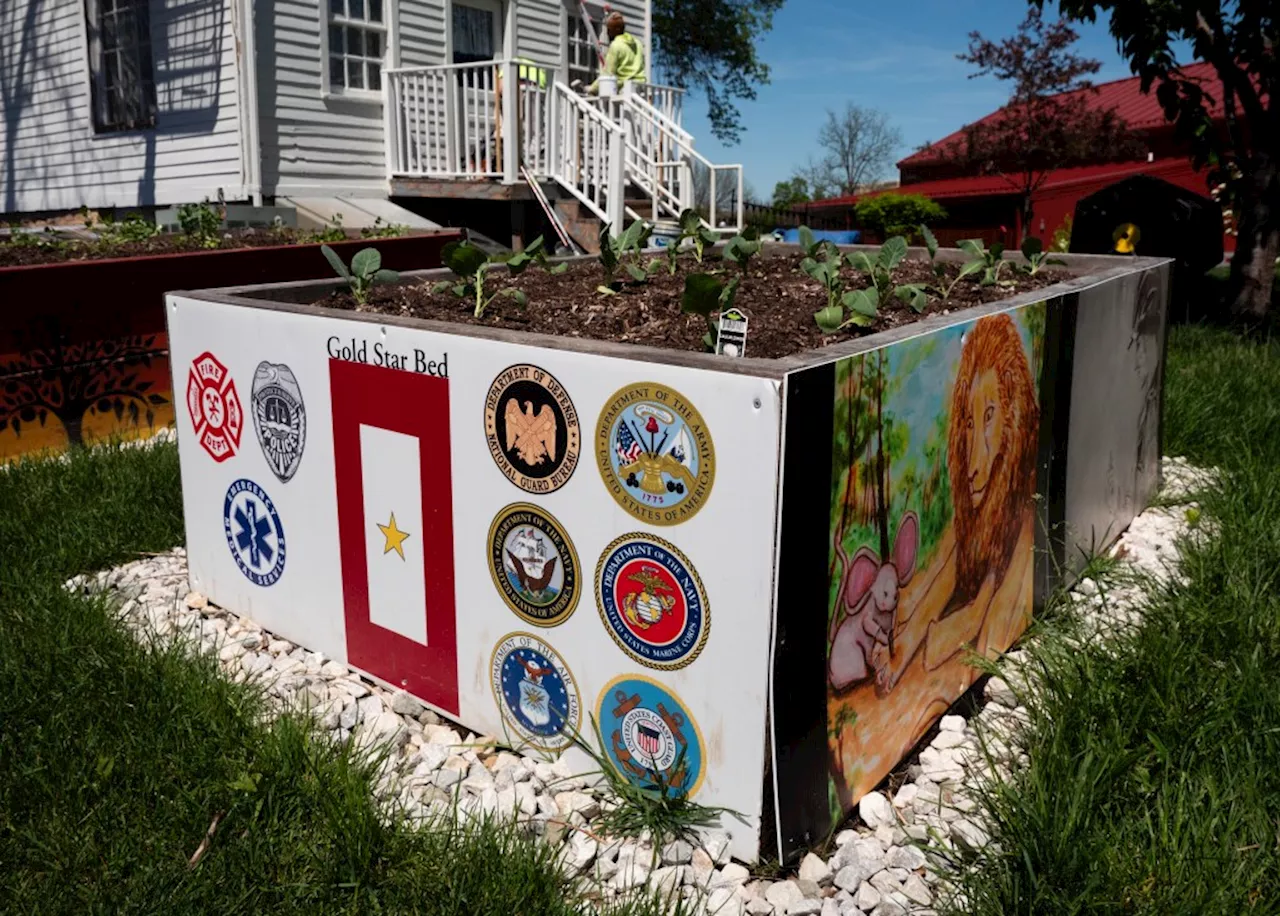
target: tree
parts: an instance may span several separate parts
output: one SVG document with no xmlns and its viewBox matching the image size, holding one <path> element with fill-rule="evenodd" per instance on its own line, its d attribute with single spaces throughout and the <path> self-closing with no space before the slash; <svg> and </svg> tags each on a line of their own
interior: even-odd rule
<svg viewBox="0 0 1280 916">
<path fill-rule="evenodd" d="M 855 194 L 859 189 L 883 176 L 893 164 L 895 154 L 903 142 L 901 132 L 891 125 L 887 114 L 848 102 L 843 112 L 827 111 L 827 120 L 819 131 L 818 144 L 823 153 L 822 158 L 798 170 L 797 176 L 804 178 L 812 189 L 828 191 L 832 194 Z"/>
<path fill-rule="evenodd" d="M 802 203 L 810 202 L 813 198 L 811 194 L 807 180 L 799 176 L 795 176 L 790 179 L 777 182 L 772 195 L 771 205 L 776 208 L 790 208 Z"/>
<path fill-rule="evenodd" d="M 1250 0 L 1062 0 L 1061 12 L 1074 19 L 1094 22 L 1099 12 L 1111 13 L 1110 30 L 1146 92 L 1155 85 L 1157 97 L 1180 137 L 1190 145 L 1196 167 L 1211 166 L 1216 181 L 1225 181 L 1237 224 L 1237 247 L 1231 262 L 1230 297 L 1235 314 L 1259 319 L 1269 312 L 1276 260 L 1280 252 L 1280 106 L 1280 63 L 1277 59 L 1278 26 L 1275 4 Z M 1207 86 L 1180 73 L 1174 45 L 1189 42 L 1195 58 L 1213 65 L 1219 85 Z M 1226 130 L 1215 129 L 1212 112 L 1220 104 Z"/>
<path fill-rule="evenodd" d="M 772 28 L 773 14 L 782 7 L 784 0 L 653 0 L 651 18 L 655 44 L 655 61 L 667 81 L 680 88 L 695 89 L 704 93 L 708 102 L 708 115 L 714 136 L 725 142 L 737 143 L 743 129 L 736 100 L 755 100 L 757 85 L 769 82 L 769 67 L 757 57 L 757 43 Z"/>
<path fill-rule="evenodd" d="M 888 192 L 859 200 L 854 209 L 858 226 L 875 230 L 883 240 L 896 235 L 906 236 L 909 241 L 915 236 L 921 224 L 932 225 L 946 218 L 946 210 L 927 196 L 919 194 Z"/>
<path fill-rule="evenodd" d="M 957 56 L 978 68 L 971 78 L 988 75 L 1013 83 L 1010 101 L 995 115 L 964 128 L 962 142 L 939 152 L 940 157 L 958 160 L 967 171 L 1002 175 L 1020 195 L 1024 236 L 1030 232 L 1033 213 L 1032 198 L 1051 170 L 1082 164 L 1140 158 L 1144 147 L 1113 110 L 1098 110 L 1091 104 L 1097 91 L 1087 77 L 1099 72 L 1101 62 L 1079 56 L 1069 50 L 1079 37 L 1065 19 L 1045 24 L 1038 8 L 1033 6 L 1013 37 L 993 42 L 972 31 L 968 53 Z"/>
</svg>

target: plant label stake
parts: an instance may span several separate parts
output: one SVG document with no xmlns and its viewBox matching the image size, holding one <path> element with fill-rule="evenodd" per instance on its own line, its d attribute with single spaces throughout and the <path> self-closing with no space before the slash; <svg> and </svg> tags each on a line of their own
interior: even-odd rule
<svg viewBox="0 0 1280 916">
<path fill-rule="evenodd" d="M 745 312 L 735 307 L 722 312 L 719 317 L 716 347 L 716 354 L 734 357 L 744 356 L 748 327 L 748 317 Z"/>
</svg>

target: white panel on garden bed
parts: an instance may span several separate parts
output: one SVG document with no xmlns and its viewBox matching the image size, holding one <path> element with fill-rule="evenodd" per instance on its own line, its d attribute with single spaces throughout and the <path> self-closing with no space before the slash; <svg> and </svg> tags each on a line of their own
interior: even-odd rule
<svg viewBox="0 0 1280 916">
<path fill-rule="evenodd" d="M 693 791 L 695 800 L 744 814 L 724 819 L 738 857 L 755 858 L 761 809 L 779 442 L 779 384 L 762 378 L 501 342 L 320 315 L 223 304 L 174 296 L 167 304 L 175 385 L 189 400 L 177 417 L 192 588 L 302 645 L 331 654 L 411 692 L 475 730 L 520 745 L 559 751 L 574 728 L 589 736 L 596 717 L 614 763 L 643 781 L 655 771 Z"/>
</svg>

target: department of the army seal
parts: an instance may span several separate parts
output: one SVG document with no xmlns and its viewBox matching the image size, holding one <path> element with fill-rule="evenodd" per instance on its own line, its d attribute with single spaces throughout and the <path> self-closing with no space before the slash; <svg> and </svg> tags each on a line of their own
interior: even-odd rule
<svg viewBox="0 0 1280 916">
<path fill-rule="evenodd" d="M 266 461 L 274 474 L 282 483 L 287 482 L 294 476 L 301 461 L 306 439 L 306 415 L 300 386 L 290 366 L 263 361 L 258 364 L 253 379 L 251 397 L 255 430 Z"/>
<path fill-rule="evenodd" d="M 484 420 L 488 446 L 497 466 L 510 481 L 526 492 L 544 494 L 557 490 L 569 480 L 577 464 L 581 447 L 578 414 L 565 389 L 553 375 L 532 364 L 517 364 L 507 368 L 494 380 L 486 396 Z"/>
<path fill-rule="evenodd" d="M 492 578 L 506 604 L 525 621 L 540 627 L 551 627 L 563 623 L 575 610 L 579 597 L 579 564 L 576 552 L 563 527 L 553 516 L 533 504 L 520 503 L 507 506 L 498 513 L 489 530 L 489 562 Z"/>
<path fill-rule="evenodd" d="M 580 724 L 580 702 L 576 682 L 570 670 L 553 648 L 535 635 L 517 632 L 504 636 L 495 648 L 491 658 L 491 684 L 502 719 L 518 733 L 527 745 L 546 751 L 558 751 L 568 746 L 577 735 Z"/>
<path fill-rule="evenodd" d="M 596 457 L 605 485 L 617 503 L 637 519 L 657 526 L 677 525 L 695 515 L 708 499 L 714 482 L 715 464 L 714 448 L 709 430 L 697 409 L 676 390 L 654 383 L 637 383 L 618 390 L 607 400 L 596 427 Z"/>
</svg>

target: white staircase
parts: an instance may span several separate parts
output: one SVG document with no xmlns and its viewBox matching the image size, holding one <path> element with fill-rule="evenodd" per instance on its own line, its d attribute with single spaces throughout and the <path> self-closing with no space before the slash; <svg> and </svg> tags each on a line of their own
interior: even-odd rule
<svg viewBox="0 0 1280 916">
<path fill-rule="evenodd" d="M 387 161 L 389 177 L 518 183 L 526 171 L 540 180 L 555 182 L 612 231 L 618 234 L 629 220 L 641 219 L 658 224 L 676 220 L 685 209 L 697 209 L 708 229 L 736 233 L 744 227 L 743 166 L 713 164 L 696 150 L 692 135 L 679 124 L 681 90 L 651 85 L 638 86 L 615 98 L 584 97 L 554 77 L 554 68 L 545 68 L 547 80 L 520 80 L 517 61 L 507 60 L 477 64 L 393 69 L 385 72 Z M 518 86 L 518 92 L 503 92 L 503 86 Z"/>
</svg>

